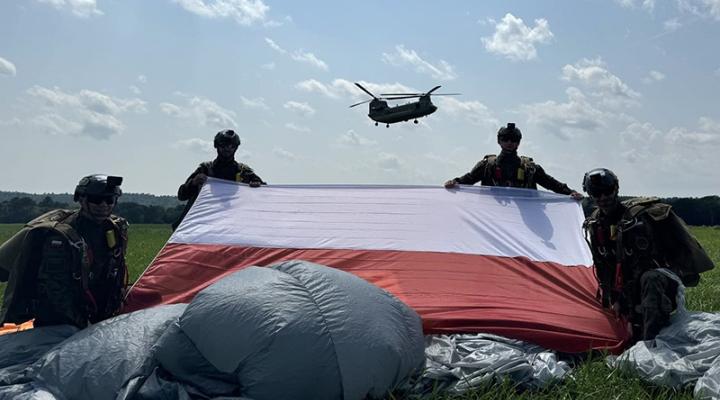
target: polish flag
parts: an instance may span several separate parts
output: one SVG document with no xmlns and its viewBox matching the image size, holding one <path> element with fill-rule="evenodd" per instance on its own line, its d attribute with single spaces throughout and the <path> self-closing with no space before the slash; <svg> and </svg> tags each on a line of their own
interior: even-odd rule
<svg viewBox="0 0 720 400">
<path fill-rule="evenodd" d="M 350 272 L 392 293 L 421 315 L 425 334 L 490 333 L 531 342 L 547 348 L 567 352 L 578 352 L 596 349 L 620 351 L 628 335 L 623 325 L 610 313 L 602 309 L 596 297 L 597 287 L 590 253 L 582 233 L 583 214 L 579 203 L 566 196 L 526 189 L 463 186 L 453 190 L 429 186 L 277 185 L 254 188 L 228 181 L 209 179 L 186 218 L 129 292 L 125 312 L 163 304 L 189 302 L 196 293 L 221 278 L 247 266 L 261 266 L 292 259 L 306 260 Z"/>
</svg>

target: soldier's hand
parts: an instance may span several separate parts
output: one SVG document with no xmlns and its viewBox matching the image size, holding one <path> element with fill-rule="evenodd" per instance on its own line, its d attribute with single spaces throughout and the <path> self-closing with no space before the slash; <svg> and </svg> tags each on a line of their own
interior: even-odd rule
<svg viewBox="0 0 720 400">
<path fill-rule="evenodd" d="M 450 179 L 452 180 L 449 180 L 444 183 L 444 187 L 448 189 L 457 187 L 458 185 L 457 181 L 454 179 Z"/>
<path fill-rule="evenodd" d="M 620 314 L 620 303 L 618 302 L 614 302 L 611 307 L 612 310 L 616 316 L 619 316 Z"/>
<path fill-rule="evenodd" d="M 251 187 L 256 188 L 261 186 L 261 182 L 257 181 L 252 181 L 247 184 Z"/>
<path fill-rule="evenodd" d="M 575 200 L 579 201 L 583 199 L 584 197 L 584 195 L 576 191 L 572 191 L 570 194 L 571 197 Z"/>
<path fill-rule="evenodd" d="M 203 186 L 206 181 L 208 176 L 202 173 L 199 173 L 193 178 L 192 183 L 194 186 L 198 187 Z"/>
</svg>

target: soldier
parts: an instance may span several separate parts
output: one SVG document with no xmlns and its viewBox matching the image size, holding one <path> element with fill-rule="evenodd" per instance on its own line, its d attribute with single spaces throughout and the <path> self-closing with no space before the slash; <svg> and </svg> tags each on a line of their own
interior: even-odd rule
<svg viewBox="0 0 720 400">
<path fill-rule="evenodd" d="M 565 184 L 558 181 L 546 173 L 542 167 L 534 162 L 532 158 L 516 155 L 522 136 L 521 131 L 512 123 L 508 123 L 506 127 L 500 128 L 497 135 L 497 140 L 502 152 L 498 155 L 488 155 L 478 162 L 471 171 L 460 177 L 449 180 L 444 184 L 445 188 L 453 188 L 460 184 L 472 185 L 480 181 L 482 186 L 505 186 L 536 189 L 538 184 L 557 193 L 569 195 L 578 200 L 582 199 L 583 195 L 571 189 Z"/>
<path fill-rule="evenodd" d="M 669 321 L 670 314 L 676 307 L 676 296 L 680 280 L 685 286 L 696 286 L 700 279 L 699 273 L 715 268 L 712 261 L 678 216 L 672 211 L 670 206 L 662 203 L 656 198 L 636 198 L 621 202 L 618 197 L 619 181 L 613 172 L 603 167 L 586 172 L 583 181 L 583 189 L 595 202 L 598 208 L 585 220 L 584 227 L 593 256 L 599 287 L 598 297 L 604 307 L 612 309 L 618 316 L 629 322 L 634 340 L 652 340 Z M 678 279 L 673 279 L 673 273 Z"/>
<path fill-rule="evenodd" d="M 0 247 L 0 270 L 5 269 L 4 277 L 9 279 L 0 316 L 0 322 L 21 323 L 34 318 L 34 326 L 69 324 L 82 328 L 113 316 L 119 312 L 127 285 L 128 275 L 125 259 L 128 223 L 123 219 L 111 214 L 121 193 L 122 177 L 101 175 L 90 175 L 81 179 L 74 192 L 74 201 L 80 202 L 80 210 L 53 210 L 31 221 L 19 232 Z"/>
<path fill-rule="evenodd" d="M 205 183 L 208 176 L 221 179 L 245 183 L 252 187 L 258 187 L 266 184 L 248 165 L 235 161 L 234 156 L 241 142 L 239 136 L 232 130 L 224 130 L 217 133 L 214 139 L 214 146 L 217 152 L 217 156 L 215 160 L 201 163 L 199 166 L 178 189 L 178 199 L 181 201 L 187 201 L 185 208 L 176 222 L 172 224 L 172 229 L 175 230 L 189 210 L 196 199 L 203 184 Z"/>
</svg>

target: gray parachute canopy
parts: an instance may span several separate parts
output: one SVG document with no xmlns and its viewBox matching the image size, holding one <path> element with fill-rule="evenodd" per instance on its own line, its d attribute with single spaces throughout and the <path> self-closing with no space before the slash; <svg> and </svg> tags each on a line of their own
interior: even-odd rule
<svg viewBox="0 0 720 400">
<path fill-rule="evenodd" d="M 0 338 L 4 358 L 0 372 L 0 398 L 55 399 L 83 398 L 134 399 L 248 398 L 257 399 L 357 399 L 381 397 L 424 366 L 424 343 L 420 318 L 414 311 L 388 293 L 349 273 L 302 261 L 289 261 L 266 268 L 250 267 L 227 276 L 199 293 L 189 305 L 162 306 L 117 317 L 70 336 L 72 330 L 59 335 L 55 327 L 41 328 Z M 34 342 L 47 346 L 48 341 L 67 338 L 46 352 L 30 357 L 15 347 Z"/>
</svg>

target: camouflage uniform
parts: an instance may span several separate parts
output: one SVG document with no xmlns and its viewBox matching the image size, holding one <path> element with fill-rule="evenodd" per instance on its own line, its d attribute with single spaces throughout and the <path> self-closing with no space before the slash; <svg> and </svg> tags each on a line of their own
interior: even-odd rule
<svg viewBox="0 0 720 400">
<path fill-rule="evenodd" d="M 669 205 L 661 203 L 655 198 L 627 200 L 618 204 L 609 216 L 596 209 L 585 222 L 584 227 L 593 256 L 599 287 L 598 295 L 604 307 L 619 306 L 619 314 L 627 319 L 633 326 L 635 340 L 648 340 L 654 338 L 661 329 L 669 323 L 670 314 L 676 307 L 677 282 L 656 269 L 666 268 L 674 272 L 686 286 L 696 286 L 699 281 L 699 273 L 714 268 L 713 264 L 701 246 L 689 232 L 680 218 L 676 216 Z"/>
<path fill-rule="evenodd" d="M 20 323 L 35 318 L 35 326 L 70 324 L 82 328 L 113 316 L 119 312 L 127 284 L 128 274 L 125 259 L 128 223 L 123 219 L 112 215 L 100 224 L 94 222 L 77 211 L 56 210 L 47 213 L 28 223 L 26 227 L 0 247 L 0 261 L 9 273 L 9 280 L 0 317 L 3 322 Z"/>
<path fill-rule="evenodd" d="M 202 173 L 209 177 L 244 183 L 248 183 L 257 182 L 263 184 L 267 184 L 247 165 L 234 160 L 226 161 L 219 159 L 201 163 L 195 171 L 187 178 L 186 182 L 179 187 L 178 192 L 178 199 L 181 201 L 188 201 L 181 215 L 176 222 L 172 224 L 173 231 L 175 230 L 194 203 L 199 193 L 200 188 L 192 182 L 197 175 Z"/>
<path fill-rule="evenodd" d="M 502 153 L 498 155 L 488 155 L 478 162 L 471 171 L 460 177 L 453 179 L 460 184 L 472 185 L 480 181 L 482 186 L 503 186 L 536 189 L 538 185 L 557 193 L 569 195 L 574 191 L 569 187 L 546 173 L 542 167 L 534 162 L 532 158 Z"/>
</svg>

